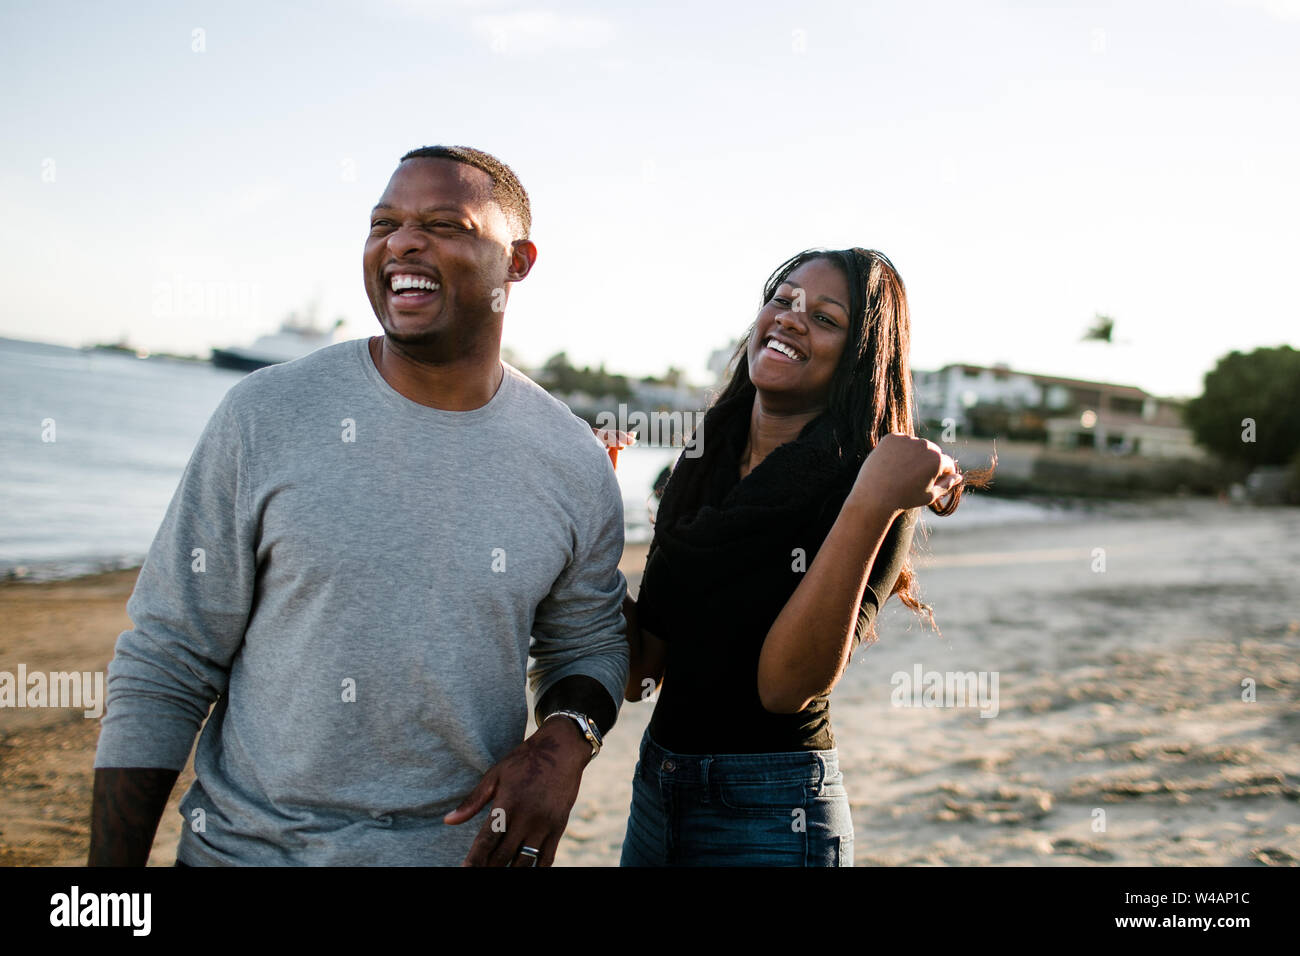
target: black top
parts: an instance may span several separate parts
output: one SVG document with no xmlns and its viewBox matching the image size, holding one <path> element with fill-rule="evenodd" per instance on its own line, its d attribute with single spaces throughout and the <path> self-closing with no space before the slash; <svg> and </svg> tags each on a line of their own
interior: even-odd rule
<svg viewBox="0 0 1300 956">
<path fill-rule="evenodd" d="M 822 460 L 797 454 L 817 430 L 811 424 L 796 442 L 779 447 L 742 480 L 739 475 L 740 435 L 712 433 L 710 440 L 727 443 L 718 465 L 726 464 L 727 475 L 712 481 L 703 496 L 703 503 L 719 510 L 700 509 L 697 537 L 690 548 L 663 545 L 658 524 L 637 600 L 639 625 L 668 644 L 663 686 L 649 728 L 655 742 L 665 749 L 685 754 L 766 753 L 831 749 L 835 745 L 829 717 L 829 696 L 819 696 L 798 714 L 774 714 L 763 708 L 757 689 L 758 659 L 766 634 L 812 564 L 856 478 L 857 467 L 840 467 L 820 484 L 813 478 Z M 854 640 L 855 650 L 890 594 L 909 551 L 919 508 L 901 514 L 892 524 L 874 562 L 862 600 Z M 743 522 L 720 520 L 741 513 Z M 814 487 L 812 498 L 800 493 Z"/>
</svg>

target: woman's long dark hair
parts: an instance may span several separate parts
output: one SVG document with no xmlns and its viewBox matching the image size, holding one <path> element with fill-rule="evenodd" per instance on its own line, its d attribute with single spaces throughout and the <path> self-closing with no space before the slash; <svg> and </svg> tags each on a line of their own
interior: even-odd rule
<svg viewBox="0 0 1300 956">
<path fill-rule="evenodd" d="M 824 259 L 838 267 L 849 286 L 849 327 L 845 347 L 831 381 L 827 408 L 835 439 L 845 460 L 858 468 L 886 433 L 897 432 L 916 437 L 918 417 L 913 395 L 910 365 L 910 317 L 904 285 L 890 259 L 876 250 L 854 248 L 842 250 L 805 250 L 776 268 L 763 288 L 763 305 L 771 301 L 781 283 L 800 266 L 814 259 Z M 732 358 L 733 372 L 710 409 L 751 408 L 757 390 L 749 377 L 747 349 L 755 327 L 751 324 Z M 963 480 L 941 499 L 928 507 L 938 516 L 948 516 L 956 510 L 967 487 L 987 488 L 997 464 L 996 451 L 988 468 L 961 472 Z M 891 592 L 917 613 L 927 615 L 931 626 L 939 633 L 932 607 L 920 601 L 915 573 L 909 555 Z M 711 445 L 705 440 L 702 457 L 707 457 Z M 707 462 L 709 466 L 727 467 L 728 463 Z M 863 644 L 876 640 L 874 629 Z"/>
</svg>

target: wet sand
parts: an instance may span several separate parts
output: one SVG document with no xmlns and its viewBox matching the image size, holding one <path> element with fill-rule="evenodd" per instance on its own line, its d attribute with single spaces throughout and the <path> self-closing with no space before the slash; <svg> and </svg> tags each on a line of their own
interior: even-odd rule
<svg viewBox="0 0 1300 956">
<path fill-rule="evenodd" d="M 853 810 L 857 865 L 1298 865 L 1300 851 L 1300 511 L 1186 500 L 1101 506 L 1067 512 L 1048 522 L 966 523 L 930 517 L 916 565 L 923 599 L 933 605 L 942 638 L 894 598 L 880 614 L 878 644 L 858 652 L 832 700 L 833 721 Z M 96 723 L 75 709 L 0 709 L 0 865 L 78 865 L 85 861 Z M 126 571 L 48 584 L 0 583 L 0 670 L 104 670 L 118 634 L 131 625 L 124 609 L 136 572 Z M 616 866 L 627 814 L 637 748 L 651 705 L 626 704 L 601 756 L 588 768 L 556 865 Z M 973 706 L 895 706 L 897 674 L 911 675 L 920 672 L 997 674 L 997 716 L 985 717 Z M 181 822 L 176 806 L 191 777 L 187 768 L 163 818 L 151 863 L 171 865 Z M 644 547 L 626 553 L 623 567 L 636 590 Z"/>
</svg>

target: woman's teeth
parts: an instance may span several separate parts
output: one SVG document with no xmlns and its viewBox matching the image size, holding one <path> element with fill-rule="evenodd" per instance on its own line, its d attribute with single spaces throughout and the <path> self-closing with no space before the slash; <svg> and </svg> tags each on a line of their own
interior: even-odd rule
<svg viewBox="0 0 1300 956">
<path fill-rule="evenodd" d="M 796 361 L 802 361 L 803 357 L 795 350 L 774 338 L 770 338 L 766 343 L 766 347 L 773 349 L 790 358 Z"/>
</svg>

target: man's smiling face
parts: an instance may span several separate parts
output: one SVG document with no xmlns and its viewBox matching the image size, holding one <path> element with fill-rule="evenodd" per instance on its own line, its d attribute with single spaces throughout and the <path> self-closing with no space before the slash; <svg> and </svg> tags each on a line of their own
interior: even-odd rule
<svg viewBox="0 0 1300 956">
<path fill-rule="evenodd" d="M 372 213 L 363 258 L 366 293 L 388 339 L 423 353 L 431 360 L 449 361 L 486 348 L 499 349 L 506 285 L 523 277 L 512 270 L 512 231 L 505 213 L 493 198 L 491 178 L 486 172 L 455 160 L 440 158 L 414 158 L 401 162 Z"/>
</svg>

